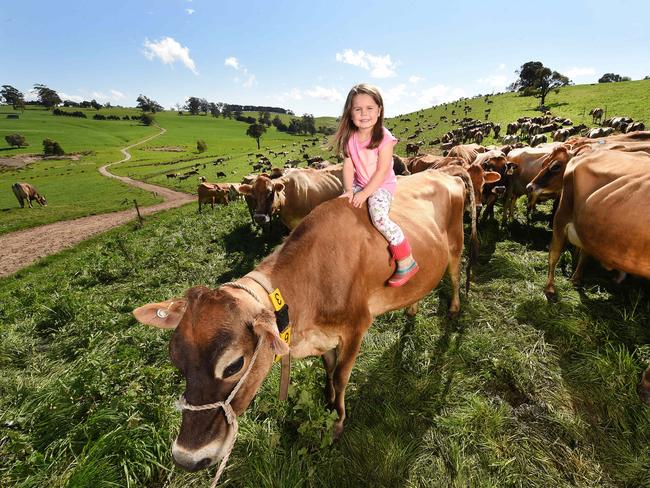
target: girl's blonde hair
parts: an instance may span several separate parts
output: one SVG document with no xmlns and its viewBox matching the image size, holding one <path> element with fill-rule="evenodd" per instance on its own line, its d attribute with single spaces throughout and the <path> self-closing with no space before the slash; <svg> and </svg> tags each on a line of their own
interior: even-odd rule
<svg viewBox="0 0 650 488">
<path fill-rule="evenodd" d="M 356 95 L 363 94 L 371 96 L 379 108 L 379 116 L 375 125 L 373 128 L 370 142 L 367 147 L 371 149 L 377 148 L 381 142 L 383 138 L 384 105 L 383 100 L 379 91 L 375 86 L 365 83 L 361 83 L 352 87 L 347 96 L 343 111 L 336 134 L 335 134 L 332 146 L 336 153 L 348 158 L 347 144 L 349 139 L 357 128 L 353 123 L 351 115 L 352 110 L 353 100 Z"/>
</svg>

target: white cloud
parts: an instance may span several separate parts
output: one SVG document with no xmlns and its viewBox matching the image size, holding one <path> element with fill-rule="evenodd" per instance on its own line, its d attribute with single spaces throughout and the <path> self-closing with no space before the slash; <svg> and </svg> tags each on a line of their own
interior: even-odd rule
<svg viewBox="0 0 650 488">
<path fill-rule="evenodd" d="M 240 65 L 236 57 L 229 57 L 225 59 L 224 65 L 227 66 L 233 67 L 235 70 L 239 70 Z"/>
<path fill-rule="evenodd" d="M 562 73 L 572 80 L 576 78 L 583 78 L 593 76 L 596 74 L 594 67 L 572 67 Z"/>
<path fill-rule="evenodd" d="M 84 101 L 86 99 L 82 96 L 74 95 L 70 95 L 63 92 L 58 92 L 58 94 L 63 101 L 67 100 L 79 103 L 80 102 Z M 26 97 L 27 100 L 30 100 L 30 97 Z"/>
<path fill-rule="evenodd" d="M 489 87 L 497 89 L 504 89 L 508 83 L 508 77 L 505 75 L 497 74 L 493 74 L 486 77 L 478 79 L 477 81 L 479 84 L 486 85 Z"/>
<path fill-rule="evenodd" d="M 413 75 L 411 76 L 410 76 L 408 81 L 412 84 L 418 84 L 419 82 L 424 80 L 424 78 L 419 76 Z"/>
<path fill-rule="evenodd" d="M 326 88 L 319 86 L 315 86 L 313 89 L 304 91 L 305 95 L 312 98 L 315 98 L 333 102 L 343 100 L 343 96 L 337 89 L 333 88 Z"/>
<path fill-rule="evenodd" d="M 242 86 L 248 88 L 249 88 L 254 84 L 256 84 L 255 77 L 255 76 L 256 75 L 252 74 L 247 77 L 247 79 L 243 82 Z"/>
<path fill-rule="evenodd" d="M 229 66 L 236 70 L 241 72 L 244 77 L 244 81 L 242 83 L 242 87 L 249 88 L 255 84 L 257 84 L 256 77 L 254 74 L 249 72 L 247 68 L 240 64 L 237 58 L 232 56 L 225 59 L 224 64 L 225 66 Z M 241 80 L 239 76 L 237 76 L 232 80 L 236 83 L 240 83 Z"/>
<path fill-rule="evenodd" d="M 189 52 L 189 48 L 183 46 L 171 37 L 166 37 L 157 42 L 152 42 L 146 39 L 144 44 L 145 48 L 144 55 L 149 59 L 159 58 L 163 63 L 172 65 L 177 61 L 181 62 L 191 71 L 196 75 L 198 75 L 194 62 L 191 58 Z"/>
<path fill-rule="evenodd" d="M 188 15 L 192 15 L 195 11 L 194 9 L 189 8 L 187 9 L 186 10 L 186 11 Z"/>
<path fill-rule="evenodd" d="M 290 91 L 282 93 L 279 95 L 275 95 L 271 97 L 281 103 L 284 103 L 291 100 L 302 100 L 303 96 L 300 89 L 296 88 L 292 88 Z"/>
<path fill-rule="evenodd" d="M 117 100 L 121 100 L 126 98 L 126 95 L 119 91 L 112 89 L 110 90 L 109 90 L 111 94 L 113 99 L 117 101 Z"/>
<path fill-rule="evenodd" d="M 385 78 L 392 77 L 396 75 L 395 71 L 396 65 L 391 59 L 390 54 L 382 55 L 374 55 L 361 50 L 355 52 L 350 49 L 347 49 L 341 53 L 336 53 L 336 60 L 350 65 L 357 66 L 370 72 L 371 77 L 376 78 Z"/>
<path fill-rule="evenodd" d="M 452 88 L 442 84 L 439 84 L 421 91 L 419 102 L 428 106 L 435 105 L 459 99 L 459 98 L 467 96 L 465 91 L 461 88 Z"/>
<path fill-rule="evenodd" d="M 381 90 L 382 96 L 385 106 L 389 106 L 397 104 L 403 97 L 408 96 L 407 88 L 407 84 L 400 84 L 388 90 Z"/>
<path fill-rule="evenodd" d="M 498 69 L 500 70 L 504 70 L 506 67 L 507 66 L 503 63 L 502 63 L 498 65 Z"/>
</svg>

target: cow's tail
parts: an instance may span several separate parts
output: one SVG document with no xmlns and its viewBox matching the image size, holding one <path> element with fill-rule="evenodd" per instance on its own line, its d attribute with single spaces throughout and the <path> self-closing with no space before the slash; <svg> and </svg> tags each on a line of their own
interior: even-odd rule
<svg viewBox="0 0 650 488">
<path fill-rule="evenodd" d="M 477 219 L 476 204 L 473 184 L 470 176 L 466 169 L 459 166 L 445 166 L 442 170 L 448 174 L 459 177 L 463 181 L 467 193 L 467 197 L 469 201 L 469 210 L 471 219 L 470 252 L 466 270 L 466 284 L 465 289 L 467 294 L 469 292 L 472 268 L 478 260 L 480 246 L 477 231 Z"/>
</svg>

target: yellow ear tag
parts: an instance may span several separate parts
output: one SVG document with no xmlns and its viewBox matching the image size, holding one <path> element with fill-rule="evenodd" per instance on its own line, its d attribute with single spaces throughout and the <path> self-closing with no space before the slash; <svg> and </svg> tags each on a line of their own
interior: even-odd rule
<svg viewBox="0 0 650 488">
<path fill-rule="evenodd" d="M 275 311 L 279 311 L 285 304 L 284 300 L 278 288 L 276 288 L 273 292 L 268 295 L 275 309 Z"/>
<path fill-rule="evenodd" d="M 279 333 L 281 339 L 288 345 L 290 345 L 291 335 L 291 327 L 290 325 L 285 328 L 285 330 Z M 282 356 L 276 355 L 275 354 L 274 362 L 279 362 Z"/>
</svg>

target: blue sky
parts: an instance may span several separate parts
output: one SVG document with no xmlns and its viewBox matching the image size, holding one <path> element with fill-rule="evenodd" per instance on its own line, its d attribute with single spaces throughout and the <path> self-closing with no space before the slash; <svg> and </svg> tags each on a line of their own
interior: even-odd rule
<svg viewBox="0 0 650 488">
<path fill-rule="evenodd" d="M 319 1 L 259 0 L 237 1 L 179 0 L 141 1 L 5 1 L 0 11 L 0 45 L 4 46 L 0 71 L 0 84 L 9 84 L 26 93 L 37 83 L 43 83 L 68 100 L 93 99 L 132 107 L 141 93 L 169 108 L 193 95 L 217 102 L 279 106 L 294 110 L 296 114 L 339 115 L 348 89 L 357 82 L 368 82 L 379 86 L 384 97 L 387 115 L 392 116 L 464 96 L 501 91 L 515 78 L 515 70 L 527 61 L 536 60 L 570 77 L 576 84 L 593 83 L 606 71 L 640 79 L 650 74 L 650 1 L 589 1 L 575 0 L 536 2 L 474 1 Z"/>
</svg>

